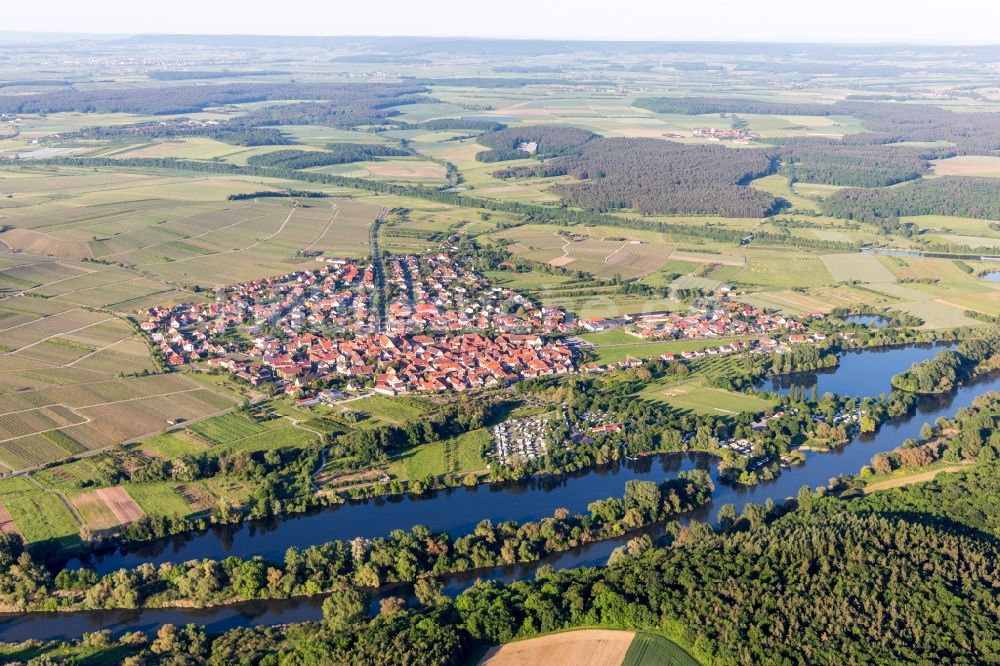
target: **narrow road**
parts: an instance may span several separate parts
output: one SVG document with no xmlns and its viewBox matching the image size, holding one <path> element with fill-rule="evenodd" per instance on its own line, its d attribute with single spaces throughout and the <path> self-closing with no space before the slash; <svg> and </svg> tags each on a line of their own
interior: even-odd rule
<svg viewBox="0 0 1000 666">
<path fill-rule="evenodd" d="M 376 315 L 376 332 L 385 332 L 387 319 L 386 308 L 386 298 L 384 269 L 379 242 L 379 236 L 380 226 L 384 221 L 387 210 L 381 207 L 371 227 L 370 234 L 370 244 L 372 252 L 373 274 L 375 289 L 372 300 L 373 309 Z"/>
</svg>

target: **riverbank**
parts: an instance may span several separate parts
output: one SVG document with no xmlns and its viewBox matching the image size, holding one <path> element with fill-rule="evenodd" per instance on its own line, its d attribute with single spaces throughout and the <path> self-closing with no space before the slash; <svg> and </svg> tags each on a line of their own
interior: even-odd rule
<svg viewBox="0 0 1000 666">
<path fill-rule="evenodd" d="M 171 552 L 173 561 L 186 561 L 195 549 L 221 549 L 225 553 L 276 550 L 268 543 L 278 536 L 282 555 L 292 539 L 300 539 L 306 532 L 313 539 L 331 528 L 342 528 L 345 524 L 366 526 L 369 532 L 379 509 L 428 508 L 420 513 L 430 520 L 445 518 L 453 510 L 459 514 L 447 523 L 461 523 L 463 507 L 473 501 L 478 519 L 495 513 L 525 511 L 531 505 L 544 516 L 558 506 L 585 500 L 583 495 L 605 497 L 612 493 L 599 491 L 622 484 L 627 478 L 649 477 L 653 464 L 643 472 L 623 466 L 604 475 L 591 473 L 545 490 L 533 486 L 516 495 L 507 491 L 480 493 L 478 489 L 459 489 L 460 495 L 446 494 L 435 503 L 406 500 L 395 503 L 353 505 L 287 520 L 277 530 L 253 536 L 243 533 L 231 534 L 225 543 L 215 538 L 175 545 Z M 161 625 L 197 622 L 212 634 L 242 626 L 273 625 L 318 620 L 322 615 L 322 596 L 304 598 L 246 602 L 212 609 L 159 609 L 17 614 L 0 619 L 0 640 L 15 641 L 28 638 L 51 639 L 73 638 L 97 629 L 108 629 L 114 636 L 137 630 L 152 634 Z M 943 416 L 950 416 L 985 392 L 1000 390 L 1000 372 L 958 389 L 953 395 L 920 400 L 913 415 L 886 424 L 875 434 L 857 436 L 851 444 L 831 453 L 807 453 L 806 464 L 790 469 L 775 479 L 750 487 L 717 486 L 711 501 L 684 515 L 684 520 L 711 521 L 716 507 L 732 503 L 738 513 L 748 504 L 782 503 L 787 497 L 794 497 L 802 486 L 824 487 L 832 476 L 857 473 L 877 453 L 891 451 L 908 438 L 917 438 L 922 424 Z M 542 566 L 561 569 L 604 564 L 614 550 L 636 536 L 632 534 L 590 544 L 547 557 L 527 566 L 515 565 L 443 577 L 444 594 L 457 595 L 480 579 L 508 582 L 530 578 Z M 656 473 L 697 467 L 688 455 L 661 456 Z M 124 559 L 120 556 L 101 563 L 109 572 L 119 567 Z M 652 538 L 663 532 L 661 527 L 651 526 Z M 701 457 L 701 469 L 710 468 L 711 461 Z M 644 467 L 650 459 L 634 462 Z M 389 519 L 384 519 L 380 529 L 386 529 Z M 489 501 L 479 505 L 478 496 Z M 165 560 L 162 553 L 151 555 Z"/>
</svg>

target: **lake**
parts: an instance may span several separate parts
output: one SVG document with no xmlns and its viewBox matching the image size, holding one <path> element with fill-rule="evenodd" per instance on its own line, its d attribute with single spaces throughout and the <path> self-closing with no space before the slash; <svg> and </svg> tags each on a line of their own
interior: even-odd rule
<svg viewBox="0 0 1000 666">
<path fill-rule="evenodd" d="M 888 394 L 891 390 L 891 377 L 907 369 L 914 363 L 934 357 L 940 351 L 955 347 L 955 343 L 945 343 L 849 351 L 842 353 L 837 367 L 808 372 L 803 372 L 770 377 L 757 384 L 757 388 L 787 395 L 793 386 L 802 387 L 809 393 L 815 385 L 819 397 L 828 392 L 847 396 L 876 397 L 883 393 Z"/>
</svg>

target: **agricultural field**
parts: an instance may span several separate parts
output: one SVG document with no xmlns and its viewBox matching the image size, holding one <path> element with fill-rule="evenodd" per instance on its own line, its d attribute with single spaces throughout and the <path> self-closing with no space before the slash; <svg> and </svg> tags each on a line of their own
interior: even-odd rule
<svg viewBox="0 0 1000 666">
<path fill-rule="evenodd" d="M 515 666 L 525 664 L 543 664 L 557 666 L 618 666 L 624 663 L 635 635 L 631 632 L 594 629 L 587 629 L 557 633 L 509 643 L 490 649 L 479 662 L 477 666 Z"/>
<path fill-rule="evenodd" d="M 942 176 L 1000 177 L 1000 157 L 980 156 L 967 155 L 969 156 L 959 156 L 933 162 L 933 171 L 935 175 Z"/>
<path fill-rule="evenodd" d="M 229 413 L 201 421 L 188 425 L 186 430 L 210 446 L 225 444 L 229 444 L 276 427 L 263 425 L 236 413 Z"/>
<path fill-rule="evenodd" d="M 774 174 L 753 180 L 751 184 L 752 187 L 784 199 L 795 209 L 809 211 L 819 211 L 819 206 L 817 201 L 795 190 L 787 177 L 779 174 Z"/>
<path fill-rule="evenodd" d="M 830 254 L 821 256 L 822 262 L 836 281 L 844 282 L 857 281 L 869 283 L 890 283 L 895 281 L 895 276 L 883 264 L 877 255 L 857 253 L 847 254 Z"/>
<path fill-rule="evenodd" d="M 192 178 L 161 175 L 156 172 L 84 175 L 47 175 L 52 177 L 5 177 L 10 172 L 0 171 L 0 194 L 6 189 L 16 201 L 33 184 L 40 190 L 48 180 L 62 198 L 52 202 L 32 202 L 8 211 L 7 221 L 13 228 L 0 234 L 0 242 L 27 255 L 64 261 L 47 263 L 60 275 L 39 274 L 40 268 L 13 268 L 0 272 L 0 288 L 12 289 L 41 287 L 59 281 L 59 291 L 72 292 L 82 304 L 100 306 L 131 304 L 137 299 L 156 293 L 160 300 L 178 284 L 196 284 L 207 287 L 288 271 L 300 250 L 320 250 L 332 256 L 362 256 L 368 253 L 368 234 L 378 209 L 344 199 L 310 200 L 293 209 L 289 200 L 269 199 L 226 202 L 227 195 L 273 189 L 268 178 L 257 183 L 219 177 Z M 102 265 L 65 263 L 74 259 L 124 265 L 124 270 Z M 117 293 L 105 295 L 107 284 Z M 91 276 L 111 270 L 111 275 Z M 72 284 L 70 277 L 84 278 Z"/>
<path fill-rule="evenodd" d="M 5 434 L 0 443 L 0 463 L 13 470 L 21 470 L 160 432 L 177 422 L 203 417 L 233 407 L 233 400 L 202 387 L 181 375 L 159 375 L 117 379 L 89 374 L 75 382 L 53 382 L 49 385 L 23 387 L 7 395 L 0 416 Z M 30 373 L 32 378 L 39 376 L 39 370 Z"/>
<path fill-rule="evenodd" d="M 70 500 L 88 527 L 95 531 L 111 530 L 136 521 L 145 514 L 122 486 L 104 488 L 80 493 L 70 496 Z"/>
<path fill-rule="evenodd" d="M 171 483 L 160 483 L 127 483 L 120 486 L 134 500 L 134 504 L 142 511 L 151 515 L 182 517 L 188 516 L 196 510 L 190 505 Z"/>
<path fill-rule="evenodd" d="M 698 662 L 675 643 L 659 635 L 643 632 L 637 632 L 622 662 L 622 666 L 697 666 Z"/>
<path fill-rule="evenodd" d="M 63 499 L 54 494 L 41 491 L 35 491 L 4 497 L 2 501 L 4 507 L 25 540 L 30 543 L 50 542 L 65 546 L 72 545 L 79 542 L 80 526 Z"/>
<path fill-rule="evenodd" d="M 699 261 L 699 257 L 687 255 L 664 243 L 663 236 L 656 234 L 638 234 L 630 230 L 601 227 L 578 227 L 570 229 L 548 225 L 526 225 L 497 233 L 492 236 L 509 242 L 508 250 L 517 257 L 551 265 L 565 270 L 586 272 L 600 279 L 634 279 L 644 277 L 660 270 L 671 259 Z"/>
</svg>

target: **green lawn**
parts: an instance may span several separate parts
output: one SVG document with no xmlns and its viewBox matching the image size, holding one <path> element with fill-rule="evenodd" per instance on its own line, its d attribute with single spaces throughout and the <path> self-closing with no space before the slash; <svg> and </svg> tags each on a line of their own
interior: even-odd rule
<svg viewBox="0 0 1000 666">
<path fill-rule="evenodd" d="M 390 397 L 379 395 L 374 395 L 362 399 L 350 402 L 345 406 L 352 410 L 362 412 L 380 420 L 395 424 L 403 423 L 417 419 L 433 409 L 432 405 L 421 399 L 413 397 Z"/>
<path fill-rule="evenodd" d="M 462 474 L 486 470 L 486 462 L 482 459 L 481 452 L 484 445 L 489 442 L 490 436 L 488 429 L 484 428 L 468 432 L 451 439 L 425 444 L 400 453 L 389 465 L 389 471 L 394 476 L 411 480 L 446 474 Z"/>
<path fill-rule="evenodd" d="M 3 503 L 26 540 L 31 543 L 54 540 L 64 547 L 78 542 L 80 525 L 60 498 L 53 494 L 38 491 L 4 498 Z"/>
<path fill-rule="evenodd" d="M 220 499 L 225 499 L 238 506 L 243 504 L 252 493 L 252 488 L 248 485 L 240 480 L 230 477 L 213 477 L 200 482 L 212 495 Z"/>
<path fill-rule="evenodd" d="M 543 290 L 565 284 L 576 279 L 575 277 L 551 274 L 540 271 L 517 272 L 511 271 L 485 271 L 484 276 L 497 284 L 516 290 Z"/>
<path fill-rule="evenodd" d="M 192 513 L 192 507 L 176 492 L 172 486 L 166 483 L 130 484 L 122 484 L 129 494 L 146 514 L 155 515 L 186 516 Z"/>
<path fill-rule="evenodd" d="M 621 666 L 698 666 L 698 662 L 679 646 L 665 637 L 645 632 L 639 632 L 635 636 L 623 661 Z"/>
<path fill-rule="evenodd" d="M 484 428 L 469 432 L 444 442 L 445 452 L 445 459 L 449 472 L 456 473 L 466 473 L 484 470 L 487 464 L 481 454 L 483 448 L 490 440 L 490 432 Z"/>
<path fill-rule="evenodd" d="M 581 338 L 596 345 L 595 352 L 597 356 L 596 363 L 603 364 L 616 362 L 628 357 L 641 358 L 651 358 L 667 352 L 676 354 L 686 351 L 694 351 L 728 344 L 738 338 L 730 337 L 700 340 L 673 340 L 648 342 L 621 329 L 614 329 L 609 331 L 580 335 Z"/>
<path fill-rule="evenodd" d="M 206 447 L 205 443 L 182 431 L 178 431 L 152 437 L 133 446 L 134 450 L 145 451 L 170 459 L 175 459 L 185 455 L 193 455 L 205 451 Z"/>
<path fill-rule="evenodd" d="M 638 394 L 646 399 L 667 404 L 676 408 L 704 414 L 719 415 L 733 415 L 743 412 L 760 412 L 770 407 L 774 407 L 776 403 L 759 397 L 703 385 L 700 378 L 672 385 L 652 384 Z"/>
</svg>

